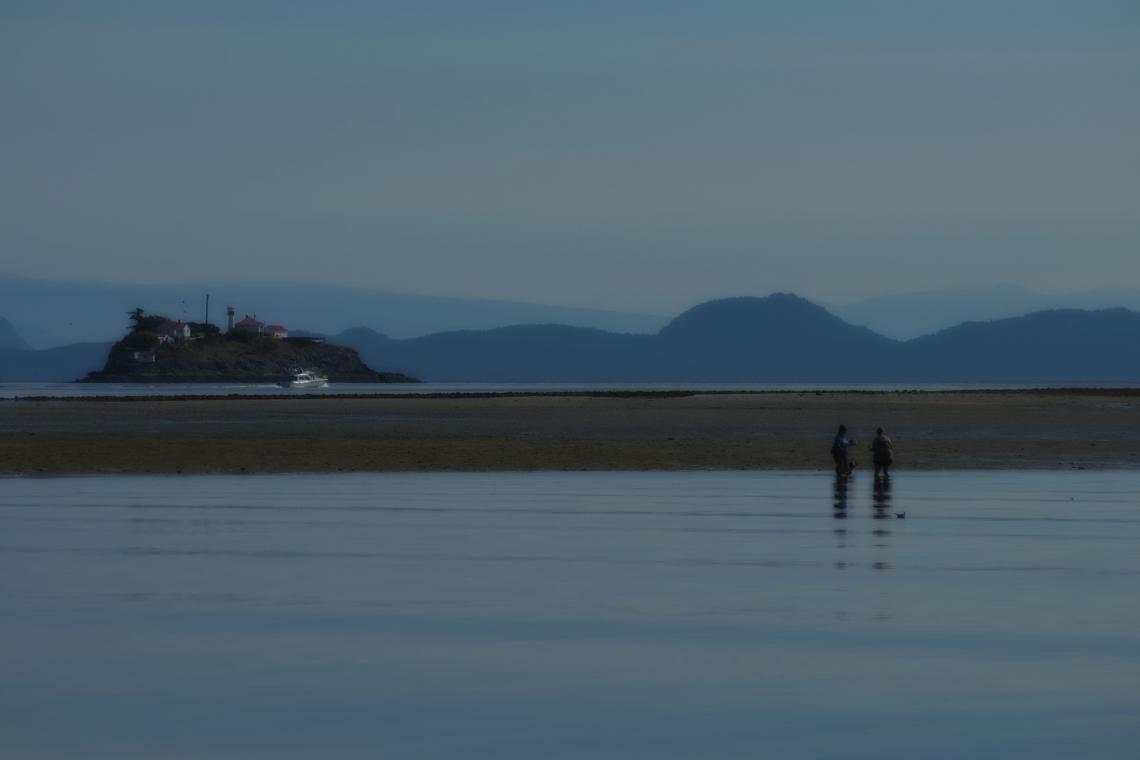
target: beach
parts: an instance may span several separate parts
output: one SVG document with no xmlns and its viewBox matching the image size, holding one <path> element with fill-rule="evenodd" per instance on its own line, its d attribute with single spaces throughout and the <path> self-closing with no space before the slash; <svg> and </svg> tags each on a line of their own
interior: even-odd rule
<svg viewBox="0 0 1140 760">
<path fill-rule="evenodd" d="M 869 463 L 868 445 L 876 427 L 883 426 L 895 442 L 897 469 L 1099 469 L 1140 467 L 1140 390 L 1040 390 L 1036 391 L 687 393 L 647 392 L 336 397 L 182 397 L 23 399 L 0 403 L 0 474 L 9 475 L 438 471 L 770 469 L 829 469 L 829 442 L 839 422 L 850 427 L 860 467 Z"/>
</svg>

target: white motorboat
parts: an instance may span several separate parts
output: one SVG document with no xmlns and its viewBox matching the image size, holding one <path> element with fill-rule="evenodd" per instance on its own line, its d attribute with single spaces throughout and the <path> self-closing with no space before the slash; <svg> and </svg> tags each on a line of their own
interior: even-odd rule
<svg viewBox="0 0 1140 760">
<path fill-rule="evenodd" d="M 328 383 L 328 378 L 307 370 L 295 370 L 290 380 L 279 383 L 280 387 L 291 388 L 319 388 L 326 387 Z"/>
</svg>

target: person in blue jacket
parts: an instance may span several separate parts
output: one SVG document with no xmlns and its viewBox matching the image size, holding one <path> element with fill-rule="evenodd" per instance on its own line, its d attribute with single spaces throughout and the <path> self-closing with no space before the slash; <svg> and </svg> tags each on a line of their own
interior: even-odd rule
<svg viewBox="0 0 1140 760">
<path fill-rule="evenodd" d="M 834 438 L 831 450 L 831 454 L 834 461 L 837 475 L 841 477 L 847 477 L 855 467 L 855 460 L 849 459 L 848 448 L 855 443 L 854 439 L 847 438 L 847 426 L 840 424 L 837 433 Z"/>
</svg>

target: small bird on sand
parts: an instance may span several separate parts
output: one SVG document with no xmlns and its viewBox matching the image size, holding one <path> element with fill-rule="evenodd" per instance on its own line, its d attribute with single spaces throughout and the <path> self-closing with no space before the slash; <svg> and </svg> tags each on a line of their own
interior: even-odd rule
<svg viewBox="0 0 1140 760">
<path fill-rule="evenodd" d="M 895 517 L 899 519 L 905 519 L 906 517 L 906 511 L 902 512 L 895 513 Z"/>
</svg>

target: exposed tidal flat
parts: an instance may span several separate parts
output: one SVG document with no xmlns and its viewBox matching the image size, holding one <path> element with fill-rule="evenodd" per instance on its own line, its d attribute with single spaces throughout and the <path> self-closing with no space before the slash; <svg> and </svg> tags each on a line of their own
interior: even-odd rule
<svg viewBox="0 0 1140 760">
<path fill-rule="evenodd" d="M 816 472 L 403 473 L 181 477 L 0 478 L 0 755 L 7 757 L 148 757 L 696 758 L 1133 757 L 1140 738 L 1140 611 L 1135 592 L 1140 575 L 1140 471 L 899 471 L 887 486 L 861 473 L 845 484 Z"/>
<path fill-rule="evenodd" d="M 239 473 L 370 471 L 649 470 L 730 469 L 824 469 L 831 466 L 827 451 L 837 423 L 847 424 L 857 441 L 856 458 L 866 460 L 866 446 L 875 428 L 882 425 L 894 439 L 898 466 L 903 469 L 1027 469 L 1134 468 L 1140 466 L 1140 389 L 1091 389 L 888 391 L 783 390 L 763 392 L 611 391 L 426 394 L 345 396 L 187 397 L 18 398 L 0 402 L 0 474 Z"/>
</svg>

